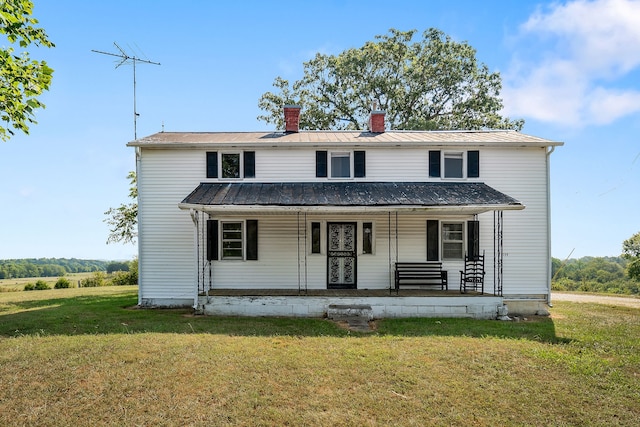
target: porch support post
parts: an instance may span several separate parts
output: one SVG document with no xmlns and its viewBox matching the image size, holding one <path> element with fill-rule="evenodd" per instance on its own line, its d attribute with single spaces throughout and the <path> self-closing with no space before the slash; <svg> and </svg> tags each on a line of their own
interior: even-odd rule
<svg viewBox="0 0 640 427">
<path fill-rule="evenodd" d="M 494 211 L 494 295 L 503 296 L 503 211 Z"/>
<path fill-rule="evenodd" d="M 392 286 L 392 278 L 393 270 L 392 266 L 391 237 L 391 213 L 389 210 L 388 215 L 388 270 L 389 290 L 391 294 Z"/>
<path fill-rule="evenodd" d="M 301 292 L 301 267 L 300 262 L 301 264 L 300 253 L 300 211 L 298 211 L 296 216 L 297 222 L 297 273 L 298 285 L 298 289 L 299 295 Z"/>
<path fill-rule="evenodd" d="M 199 231 L 198 222 L 199 224 L 198 212 L 193 209 L 190 209 L 190 215 L 192 220 L 194 224 L 194 247 L 196 262 L 196 274 L 194 290 L 194 301 L 193 308 L 197 310 L 198 304 L 198 299 L 200 286 L 199 261 L 200 257 L 199 250 Z"/>
</svg>

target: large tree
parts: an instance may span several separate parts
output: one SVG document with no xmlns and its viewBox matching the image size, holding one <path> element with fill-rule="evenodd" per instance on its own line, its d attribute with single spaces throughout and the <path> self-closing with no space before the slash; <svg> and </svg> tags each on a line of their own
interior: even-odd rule
<svg viewBox="0 0 640 427">
<path fill-rule="evenodd" d="M 277 91 L 263 94 L 258 105 L 266 113 L 257 119 L 283 127 L 282 107 L 288 103 L 302 106 L 300 121 L 300 129 L 365 129 L 374 101 L 377 108 L 386 112 L 385 122 L 390 129 L 512 129 L 521 130 L 524 120 L 511 120 L 500 115 L 503 105 L 500 97 L 501 81 L 499 73 L 490 71 L 486 65 L 478 62 L 475 49 L 465 42 L 456 42 L 439 30 L 431 29 L 424 32 L 421 40 L 413 42 L 415 30 L 403 32 L 392 28 L 387 35 L 379 35 L 359 48 L 351 48 L 335 56 L 318 53 L 312 60 L 304 63 L 304 76 L 292 84 L 278 76 L 273 84 Z"/>
<path fill-rule="evenodd" d="M 623 257 L 629 260 L 630 262 L 627 267 L 627 271 L 630 278 L 640 280 L 640 231 L 628 239 L 623 242 Z"/>
<path fill-rule="evenodd" d="M 35 124 L 34 111 L 45 106 L 37 99 L 44 91 L 48 90 L 51 82 L 53 70 L 43 61 L 32 60 L 27 52 L 15 53 L 15 45 L 24 50 L 32 44 L 37 46 L 54 47 L 43 29 L 36 27 L 38 20 L 32 17 L 33 5 L 30 0 L 0 0 L 0 34 L 4 34 L 7 40 L 13 47 L 0 48 L 0 118 L 2 122 L 0 126 L 0 139 L 7 141 L 13 134 L 16 129 L 28 134 L 30 124 Z"/>
</svg>

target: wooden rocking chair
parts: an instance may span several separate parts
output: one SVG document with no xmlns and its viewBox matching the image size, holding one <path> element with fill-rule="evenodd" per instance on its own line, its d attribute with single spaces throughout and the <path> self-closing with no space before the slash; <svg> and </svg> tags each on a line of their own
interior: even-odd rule
<svg viewBox="0 0 640 427">
<path fill-rule="evenodd" d="M 464 271 L 460 271 L 461 276 L 460 283 L 460 292 L 465 293 L 470 290 L 484 294 L 484 278 L 485 274 L 484 265 L 484 260 L 485 256 L 483 251 L 482 255 L 469 256 L 465 254 Z"/>
</svg>

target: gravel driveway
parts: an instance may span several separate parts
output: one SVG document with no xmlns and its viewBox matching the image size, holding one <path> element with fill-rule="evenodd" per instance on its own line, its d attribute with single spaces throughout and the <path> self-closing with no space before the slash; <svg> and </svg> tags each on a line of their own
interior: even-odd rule
<svg viewBox="0 0 640 427">
<path fill-rule="evenodd" d="M 616 305 L 627 306 L 636 308 L 640 308 L 640 298 L 632 297 L 606 296 L 572 293 L 552 292 L 551 299 L 552 303 L 555 301 L 566 301 L 590 303 L 598 303 L 610 305 Z"/>
</svg>

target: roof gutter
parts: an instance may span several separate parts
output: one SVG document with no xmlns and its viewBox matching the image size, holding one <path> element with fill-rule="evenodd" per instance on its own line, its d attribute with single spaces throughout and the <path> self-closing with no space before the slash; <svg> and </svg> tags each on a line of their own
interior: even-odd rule
<svg viewBox="0 0 640 427">
<path fill-rule="evenodd" d="M 240 214 L 249 213 L 276 213 L 274 214 L 305 212 L 310 213 L 340 213 L 344 214 L 365 212 L 368 213 L 386 213 L 390 211 L 404 212 L 427 213 L 431 212 L 442 214 L 478 214 L 491 211 L 510 210 L 523 210 L 526 206 L 522 204 L 498 205 L 493 204 L 481 205 L 436 206 L 391 205 L 385 206 L 303 206 L 279 205 L 205 205 L 197 204 L 179 203 L 178 207 L 183 210 L 195 210 L 210 213 L 236 213 Z"/>
</svg>

